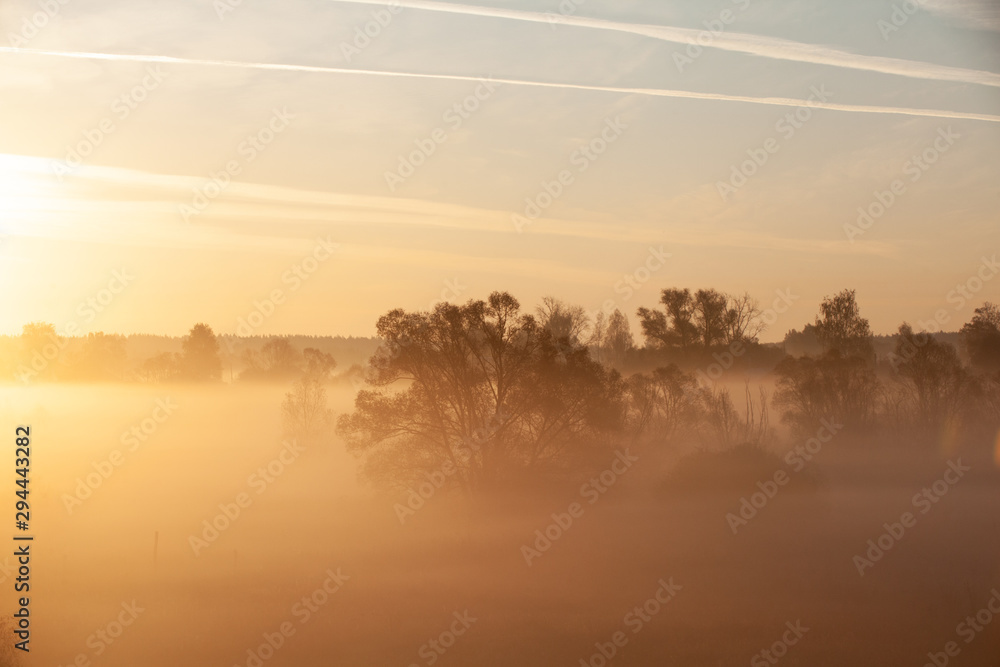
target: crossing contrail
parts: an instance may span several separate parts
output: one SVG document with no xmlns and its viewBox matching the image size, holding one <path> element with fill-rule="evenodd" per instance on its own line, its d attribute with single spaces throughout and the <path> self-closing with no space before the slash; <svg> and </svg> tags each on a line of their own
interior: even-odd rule
<svg viewBox="0 0 1000 667">
<path fill-rule="evenodd" d="M 778 97 L 759 97 L 665 89 L 616 87 L 489 77 L 489 81 L 516 86 L 555 89 L 564 89 L 657 97 L 735 102 L 786 107 L 806 107 L 845 112 L 887 114 L 1000 122 L 1000 116 L 994 115 L 933 109 L 842 104 L 812 100 Z M 481 82 L 486 78 L 467 75 L 443 74 L 288 64 L 183 58 L 169 56 L 57 51 L 0 47 L 2 53 L 89 60 L 119 61 L 187 66 L 202 66 L 271 71 L 287 71 L 311 73 L 372 76 L 454 81 Z"/>
<path fill-rule="evenodd" d="M 739 52 L 772 59 L 816 64 L 920 79 L 959 82 L 1000 87 L 1000 74 L 987 71 L 960 68 L 894 58 L 861 55 L 829 47 L 772 37 L 731 32 L 724 29 L 705 40 L 707 47 L 728 51 Z M 497 18 L 536 23 L 556 24 L 633 34 L 685 45 L 702 43 L 699 39 L 707 30 L 645 24 L 624 23 L 589 17 L 447 3 L 430 0 L 395 0 L 395 4 L 403 8 L 491 18 Z M 329 0 L 333 2 L 356 4 L 386 5 L 385 0 Z"/>
</svg>

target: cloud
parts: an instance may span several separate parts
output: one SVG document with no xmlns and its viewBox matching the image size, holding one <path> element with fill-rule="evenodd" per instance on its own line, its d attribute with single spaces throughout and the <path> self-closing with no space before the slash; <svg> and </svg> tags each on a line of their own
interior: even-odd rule
<svg viewBox="0 0 1000 667">
<path fill-rule="evenodd" d="M 491 77 L 490 81 L 517 86 L 605 92 L 618 94 L 746 103 L 798 108 L 803 106 L 845 112 L 887 114 L 1000 122 L 1000 116 L 985 114 L 934 109 L 841 104 L 792 98 L 746 96 L 667 89 L 617 87 L 510 79 Z M 325 74 L 353 75 L 475 82 L 484 81 L 481 77 L 462 75 L 421 73 L 384 70 L 344 68 L 288 64 L 183 58 L 169 56 L 56 51 L 0 47 L 0 53 L 5 53 L 74 59 L 139 62 L 187 66 L 202 66 Z"/>
<path fill-rule="evenodd" d="M 49 175 L 47 159 L 0 154 L 0 178 L 17 182 L 32 195 L 24 200 L 9 196 L 0 197 L 0 219 L 8 220 L 7 232 L 13 235 L 142 246 L 245 248 L 300 253 L 318 225 L 329 231 L 351 228 L 368 231 L 374 227 L 393 228 L 393 238 L 402 230 L 450 229 L 510 238 L 516 234 L 510 212 L 420 200 L 318 192 L 286 187 L 234 182 L 191 225 L 182 222 L 178 205 L 189 200 L 192 187 L 203 185 L 205 179 L 106 167 L 88 167 L 62 185 Z M 873 242 L 860 250 L 843 241 L 785 238 L 770 234 L 735 230 L 721 237 L 714 231 L 676 227 L 666 228 L 539 217 L 524 236 L 554 239 L 572 238 L 620 243 L 649 244 L 663 243 L 710 248 L 724 247 L 769 249 L 796 253 L 889 255 L 893 249 Z M 382 234 L 376 233 L 358 244 L 384 247 Z"/>
<path fill-rule="evenodd" d="M 810 44 L 766 36 L 727 32 L 713 37 L 708 47 L 780 60 L 808 63 L 921 79 L 959 82 L 1000 87 L 1000 74 L 986 71 L 965 69 L 909 60 L 856 54 L 826 46 Z M 474 6 L 424 0 L 396 0 L 400 6 L 411 9 L 540 23 L 565 25 L 638 35 L 686 45 L 700 43 L 697 38 L 705 31 L 698 29 L 618 22 L 587 17 Z M 990 19 L 994 24 L 997 19 L 996 9 L 990 10 L 981 2 L 970 2 L 966 0 L 965 5 L 982 5 L 979 15 Z M 336 2 L 358 4 L 384 4 L 384 0 L 332 0 Z M 932 4 L 944 6 L 944 0 L 938 0 Z"/>
</svg>

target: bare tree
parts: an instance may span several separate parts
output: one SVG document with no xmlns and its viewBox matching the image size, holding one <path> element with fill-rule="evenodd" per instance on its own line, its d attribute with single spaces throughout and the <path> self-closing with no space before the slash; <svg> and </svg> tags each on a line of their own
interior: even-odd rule
<svg viewBox="0 0 1000 667">
<path fill-rule="evenodd" d="M 766 326 L 760 318 L 762 312 L 759 306 L 759 301 L 746 292 L 740 296 L 728 295 L 728 306 L 726 316 L 727 344 L 739 341 L 756 342 L 758 337 L 764 330 Z"/>
</svg>

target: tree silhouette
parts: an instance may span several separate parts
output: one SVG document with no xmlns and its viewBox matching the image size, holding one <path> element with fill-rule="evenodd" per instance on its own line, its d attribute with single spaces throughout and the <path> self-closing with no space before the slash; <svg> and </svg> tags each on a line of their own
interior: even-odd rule
<svg viewBox="0 0 1000 667">
<path fill-rule="evenodd" d="M 628 320 L 620 310 L 616 309 L 609 318 L 606 332 L 603 339 L 604 360 L 614 367 L 619 367 L 624 363 L 626 355 L 635 347 L 634 340 Z"/>
<path fill-rule="evenodd" d="M 573 346 L 579 345 L 584 334 L 591 325 L 586 312 L 582 307 L 569 305 L 553 297 L 543 297 L 542 303 L 537 310 L 538 319 L 541 327 L 549 331 L 556 340 L 566 339 Z"/>
<path fill-rule="evenodd" d="M 693 302 L 694 306 L 694 322 L 703 346 L 709 348 L 726 342 L 728 327 L 727 296 L 713 289 L 701 289 L 696 292 Z"/>
<path fill-rule="evenodd" d="M 198 323 L 192 327 L 188 336 L 182 341 L 182 353 L 179 360 L 180 374 L 183 379 L 195 381 L 221 381 L 222 364 L 219 354 L 219 344 L 213 331 L 209 325 L 202 323 Z"/>
<path fill-rule="evenodd" d="M 728 297 L 726 320 L 727 343 L 742 341 L 756 343 L 758 337 L 766 327 L 764 323 L 760 318 L 762 312 L 759 306 L 759 302 L 748 293 L 745 293 L 741 296 L 732 296 Z"/>
<path fill-rule="evenodd" d="M 656 347 L 674 347 L 687 348 L 698 338 L 698 332 L 694 322 L 694 300 L 689 289 L 679 289 L 672 288 L 662 290 L 660 302 L 664 307 L 663 311 L 650 310 L 642 307 L 638 309 L 638 314 L 647 344 Z"/>
<path fill-rule="evenodd" d="M 961 331 L 966 348 L 973 365 L 988 372 L 992 373 L 1000 371 L 1000 308 L 988 302 L 981 307 L 976 309 L 973 319 L 964 325 Z"/>
<path fill-rule="evenodd" d="M 445 474 L 449 484 L 470 492 L 511 480 L 528 471 L 549 472 L 562 469 L 589 447 L 606 444 L 606 434 L 620 425 L 622 414 L 622 383 L 618 375 L 593 361 L 584 347 L 567 348 L 530 316 L 521 313 L 518 301 L 508 293 L 495 292 L 485 301 L 471 301 L 463 306 L 442 303 L 431 312 L 392 311 L 379 319 L 376 329 L 384 344 L 372 359 L 368 382 L 374 388 L 359 391 L 353 413 L 340 417 L 338 428 L 350 450 L 363 458 L 366 474 L 380 482 L 400 486 L 424 480 L 426 475 Z"/>
<path fill-rule="evenodd" d="M 914 333 L 909 324 L 900 325 L 892 359 L 898 378 L 909 394 L 913 402 L 910 419 L 923 426 L 935 427 L 957 417 L 973 388 L 969 377 L 963 368 L 954 346 L 936 340 L 931 333 Z"/>
<path fill-rule="evenodd" d="M 845 289 L 833 297 L 825 297 L 820 307 L 820 313 L 815 322 L 816 334 L 825 351 L 838 350 L 844 356 L 854 356 L 874 362 L 873 338 L 868 320 L 861 317 L 854 290 Z"/>
</svg>

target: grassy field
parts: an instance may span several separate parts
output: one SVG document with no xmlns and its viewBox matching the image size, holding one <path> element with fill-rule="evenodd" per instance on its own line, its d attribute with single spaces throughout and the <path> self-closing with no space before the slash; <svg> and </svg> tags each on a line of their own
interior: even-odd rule
<svg viewBox="0 0 1000 667">
<path fill-rule="evenodd" d="M 950 641 L 960 649 L 950 665 L 1000 665 L 1000 617 L 967 640 L 956 627 L 985 606 L 1000 583 L 1000 479 L 992 456 L 892 450 L 833 440 L 734 535 L 727 518 L 765 477 L 745 476 L 724 485 L 672 485 L 666 478 L 670 459 L 647 450 L 601 494 L 581 493 L 580 484 L 570 483 L 468 503 L 437 493 L 402 524 L 394 507 L 405 499 L 375 494 L 356 481 L 356 464 L 336 438 L 285 456 L 279 471 L 281 387 L 230 386 L 209 388 L 62 385 L 0 388 L 2 423 L 32 425 L 33 633 L 30 665 L 363 665 L 602 666 L 602 647 L 616 665 L 924 665 Z M 908 510 L 916 523 L 861 577 L 853 560 Z M 970 468 L 924 515 L 912 496 L 942 477 L 957 455 Z M 575 502 L 578 516 L 528 566 L 523 551 Z M 353 397 L 345 390 L 330 396 L 335 412 L 348 411 Z M 664 581 L 676 587 L 669 603 L 653 602 Z M 122 629 L 120 615 L 134 601 L 142 610 Z M 776 647 L 776 663 L 759 654 L 786 636 L 796 641 Z M 203 521 L 230 524 L 209 541 Z M 0 478 L 13 492 L 13 457 Z M 809 630 L 790 636 L 786 622 Z M 136 426 L 145 440 L 124 438 Z M 191 536 L 206 540 L 196 555 Z"/>
</svg>

